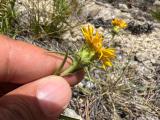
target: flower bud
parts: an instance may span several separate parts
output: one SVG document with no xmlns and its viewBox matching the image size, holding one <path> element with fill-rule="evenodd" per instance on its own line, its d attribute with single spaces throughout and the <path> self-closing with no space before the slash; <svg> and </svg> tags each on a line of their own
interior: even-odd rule
<svg viewBox="0 0 160 120">
<path fill-rule="evenodd" d="M 84 65 L 82 66 L 90 64 L 95 55 L 95 51 L 92 50 L 88 47 L 82 47 L 82 48 L 76 55 L 76 61 L 80 63 L 78 64 Z"/>
<path fill-rule="evenodd" d="M 114 35 L 119 33 L 120 29 L 118 26 L 114 26 L 112 30 L 112 34 Z"/>
</svg>

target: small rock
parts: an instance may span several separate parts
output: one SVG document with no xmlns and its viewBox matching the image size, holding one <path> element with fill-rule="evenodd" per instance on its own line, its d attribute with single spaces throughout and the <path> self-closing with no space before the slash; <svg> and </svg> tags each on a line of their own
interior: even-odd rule
<svg viewBox="0 0 160 120">
<path fill-rule="evenodd" d="M 154 0 L 156 1 L 152 4 L 157 7 L 160 6 L 160 1 L 158 0 Z"/>
<path fill-rule="evenodd" d="M 156 62 L 156 60 L 155 59 L 151 59 L 151 61 L 154 65 Z"/>
<path fill-rule="evenodd" d="M 140 62 L 144 61 L 144 57 L 143 57 L 142 53 L 138 53 L 140 52 L 136 53 L 135 60 L 136 61 Z"/>
<path fill-rule="evenodd" d="M 86 81 L 86 88 L 87 88 L 91 89 L 95 87 L 95 86 L 92 82 L 88 81 L 87 83 Z"/>
<path fill-rule="evenodd" d="M 84 5 L 85 4 L 85 0 L 79 0 L 75 1 L 79 3 L 77 4 Z"/>
<path fill-rule="evenodd" d="M 132 15 L 130 13 L 126 12 L 122 14 L 118 17 L 125 19 L 131 19 L 132 17 Z"/>
<path fill-rule="evenodd" d="M 144 66 L 149 68 L 152 69 L 152 64 L 150 60 L 145 60 L 147 61 L 143 61 L 143 64 L 146 65 Z"/>
<path fill-rule="evenodd" d="M 92 17 L 93 17 L 97 16 L 101 9 L 97 8 L 98 9 L 92 9 L 94 10 L 90 11 L 88 15 Z"/>
<path fill-rule="evenodd" d="M 78 41 L 76 40 L 78 39 L 70 37 L 69 39 L 68 37 L 69 41 L 74 42 Z"/>
<path fill-rule="evenodd" d="M 64 112 L 64 115 L 68 117 L 74 118 L 80 120 L 82 120 L 81 116 L 78 115 L 74 110 L 67 108 L 66 108 Z"/>
<path fill-rule="evenodd" d="M 82 36 L 78 35 L 75 37 L 76 41 L 78 40 L 82 40 Z"/>
<path fill-rule="evenodd" d="M 70 32 L 68 31 L 62 35 L 62 39 L 64 40 L 68 40 L 71 36 Z"/>
<path fill-rule="evenodd" d="M 127 5 L 125 4 L 119 4 L 118 6 L 120 7 L 118 8 L 124 11 L 127 11 L 128 9 Z"/>
<path fill-rule="evenodd" d="M 99 27 L 97 30 L 102 33 L 104 33 L 104 28 L 103 27 Z"/>
<path fill-rule="evenodd" d="M 123 58 L 124 57 L 120 54 L 117 54 L 117 58 L 118 60 L 122 60 Z"/>
<path fill-rule="evenodd" d="M 84 104 L 84 100 L 81 98 L 80 97 L 79 102 L 80 104 Z"/>
<path fill-rule="evenodd" d="M 83 81 L 79 83 L 78 86 L 80 87 L 84 87 L 84 84 L 82 83 Z"/>
</svg>

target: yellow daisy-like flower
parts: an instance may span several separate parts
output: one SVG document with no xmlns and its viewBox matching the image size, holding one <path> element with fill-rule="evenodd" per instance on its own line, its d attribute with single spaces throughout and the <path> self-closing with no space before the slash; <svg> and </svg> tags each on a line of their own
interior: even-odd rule
<svg viewBox="0 0 160 120">
<path fill-rule="evenodd" d="M 86 42 L 89 46 L 91 49 L 91 50 L 95 51 L 95 55 L 99 58 L 98 59 L 102 61 L 104 69 L 107 66 L 112 66 L 112 64 L 111 60 L 115 58 L 115 50 L 111 48 L 104 48 L 103 45 L 103 41 L 104 39 L 102 34 L 97 31 L 96 32 L 94 35 L 94 27 L 91 25 L 86 26 L 82 27 L 82 31 L 83 35 L 85 38 Z"/>
<path fill-rule="evenodd" d="M 128 26 L 126 22 L 125 21 L 121 19 L 116 18 L 112 20 L 112 25 L 115 26 L 120 27 L 118 28 L 124 29 Z"/>
</svg>

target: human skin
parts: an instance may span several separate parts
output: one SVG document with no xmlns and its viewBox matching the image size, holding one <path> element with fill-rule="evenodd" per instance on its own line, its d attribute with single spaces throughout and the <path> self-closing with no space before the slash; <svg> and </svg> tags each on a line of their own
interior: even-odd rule
<svg viewBox="0 0 160 120">
<path fill-rule="evenodd" d="M 53 53 L 49 53 L 45 50 L 41 48 L 34 46 L 24 42 L 13 40 L 12 39 L 2 35 L 0 35 L 0 96 L 1 94 L 0 101 L 0 120 L 56 120 L 58 117 L 68 105 L 71 98 L 71 87 L 80 82 L 83 77 L 83 72 L 79 71 L 68 76 L 63 77 L 52 75 L 58 68 L 62 62 L 64 57 L 60 55 Z M 68 58 L 66 63 L 63 68 L 66 69 L 70 65 L 72 61 Z"/>
</svg>

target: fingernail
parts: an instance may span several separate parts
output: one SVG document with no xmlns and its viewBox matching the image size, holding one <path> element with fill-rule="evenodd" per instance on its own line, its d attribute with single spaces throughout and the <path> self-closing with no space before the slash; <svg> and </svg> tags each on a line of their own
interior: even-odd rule
<svg viewBox="0 0 160 120">
<path fill-rule="evenodd" d="M 68 84 L 63 78 L 57 77 L 48 77 L 42 80 L 46 81 L 44 82 L 38 87 L 37 92 L 37 97 L 41 108 L 45 115 L 49 117 L 54 117 L 59 115 L 67 106 L 69 102 L 71 95 L 70 88 Z"/>
</svg>

